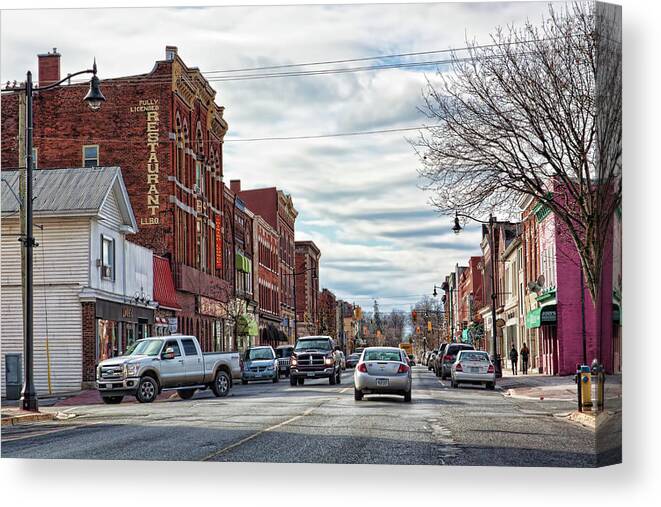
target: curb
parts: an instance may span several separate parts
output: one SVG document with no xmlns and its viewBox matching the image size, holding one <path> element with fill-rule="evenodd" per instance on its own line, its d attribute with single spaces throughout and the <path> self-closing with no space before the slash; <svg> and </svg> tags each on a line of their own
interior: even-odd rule
<svg viewBox="0 0 661 507">
<path fill-rule="evenodd" d="M 45 412 L 36 413 L 20 414 L 15 415 L 6 417 L 2 417 L 0 424 L 2 426 L 15 425 L 24 423 L 45 421 L 50 420 L 56 419 L 59 413 Z"/>
</svg>

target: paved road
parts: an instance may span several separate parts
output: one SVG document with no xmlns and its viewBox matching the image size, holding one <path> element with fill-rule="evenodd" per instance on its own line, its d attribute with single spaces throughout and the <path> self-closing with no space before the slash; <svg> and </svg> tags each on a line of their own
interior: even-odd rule
<svg viewBox="0 0 661 507">
<path fill-rule="evenodd" d="M 116 406 L 94 405 L 66 408 L 79 416 L 69 421 L 18 426 L 2 430 L 2 457 L 97 459 L 134 459 L 397 464 L 499 465 L 518 466 L 595 466 L 595 437 L 591 431 L 551 416 L 539 407 L 503 396 L 501 392 L 469 387 L 451 390 L 448 382 L 441 382 L 423 367 L 415 367 L 413 402 L 409 404 L 397 397 L 366 397 L 361 403 L 353 400 L 352 373 L 345 372 L 341 386 L 332 386 L 323 381 L 308 381 L 304 387 L 290 387 L 289 382 L 236 385 L 228 398 L 218 399 L 206 392 L 199 392 L 192 400 L 181 400 L 177 397 L 147 405 L 126 403 Z"/>
</svg>

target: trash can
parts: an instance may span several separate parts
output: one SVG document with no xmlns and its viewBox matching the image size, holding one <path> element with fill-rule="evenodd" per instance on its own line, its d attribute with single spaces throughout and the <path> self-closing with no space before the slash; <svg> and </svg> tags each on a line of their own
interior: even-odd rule
<svg viewBox="0 0 661 507">
<path fill-rule="evenodd" d="M 19 400 L 21 396 L 21 390 L 23 382 L 22 369 L 22 353 L 5 353 L 5 370 L 6 378 L 5 382 L 6 390 L 6 400 Z"/>
<path fill-rule="evenodd" d="M 591 370 L 589 365 L 581 365 L 578 374 L 578 389 L 579 411 L 591 410 L 592 406 L 591 390 Z"/>
<path fill-rule="evenodd" d="M 595 360 L 592 365 L 591 370 L 592 397 L 593 403 L 592 411 L 602 411 L 604 407 L 604 388 L 605 378 L 604 367 Z"/>
</svg>

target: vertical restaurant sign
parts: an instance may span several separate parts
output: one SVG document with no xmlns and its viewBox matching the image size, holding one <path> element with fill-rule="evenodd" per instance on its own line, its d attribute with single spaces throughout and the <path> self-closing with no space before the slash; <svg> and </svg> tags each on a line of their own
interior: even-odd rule
<svg viewBox="0 0 661 507">
<path fill-rule="evenodd" d="M 146 197 L 148 213 L 146 217 L 142 217 L 140 221 L 140 225 L 159 225 L 160 197 L 159 190 L 158 190 L 160 170 L 157 152 L 159 141 L 159 127 L 160 123 L 159 112 L 159 99 L 146 99 L 144 100 L 139 100 L 138 105 L 130 107 L 130 112 L 141 113 L 146 113 L 146 144 L 148 151 L 148 159 L 146 165 L 146 183 L 148 188 Z"/>
<path fill-rule="evenodd" d="M 222 216 L 218 214 L 215 217 L 215 257 L 216 269 L 222 270 L 223 264 L 223 249 L 222 226 Z"/>
</svg>

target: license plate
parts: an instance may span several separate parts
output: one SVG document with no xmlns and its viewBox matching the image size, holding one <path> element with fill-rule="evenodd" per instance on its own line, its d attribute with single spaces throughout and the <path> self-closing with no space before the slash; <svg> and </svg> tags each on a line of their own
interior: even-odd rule
<svg viewBox="0 0 661 507">
<path fill-rule="evenodd" d="M 469 370 L 469 372 L 474 373 L 479 373 L 480 369 L 477 367 L 470 367 Z"/>
<path fill-rule="evenodd" d="M 307 376 L 310 377 L 312 377 L 316 374 L 313 372 L 307 372 Z"/>
<path fill-rule="evenodd" d="M 377 380 L 377 386 L 388 386 L 389 384 L 389 379 L 384 379 L 380 378 L 378 379 Z"/>
<path fill-rule="evenodd" d="M 106 388 L 106 384 L 99 384 L 99 388 L 101 389 L 105 389 Z"/>
</svg>

